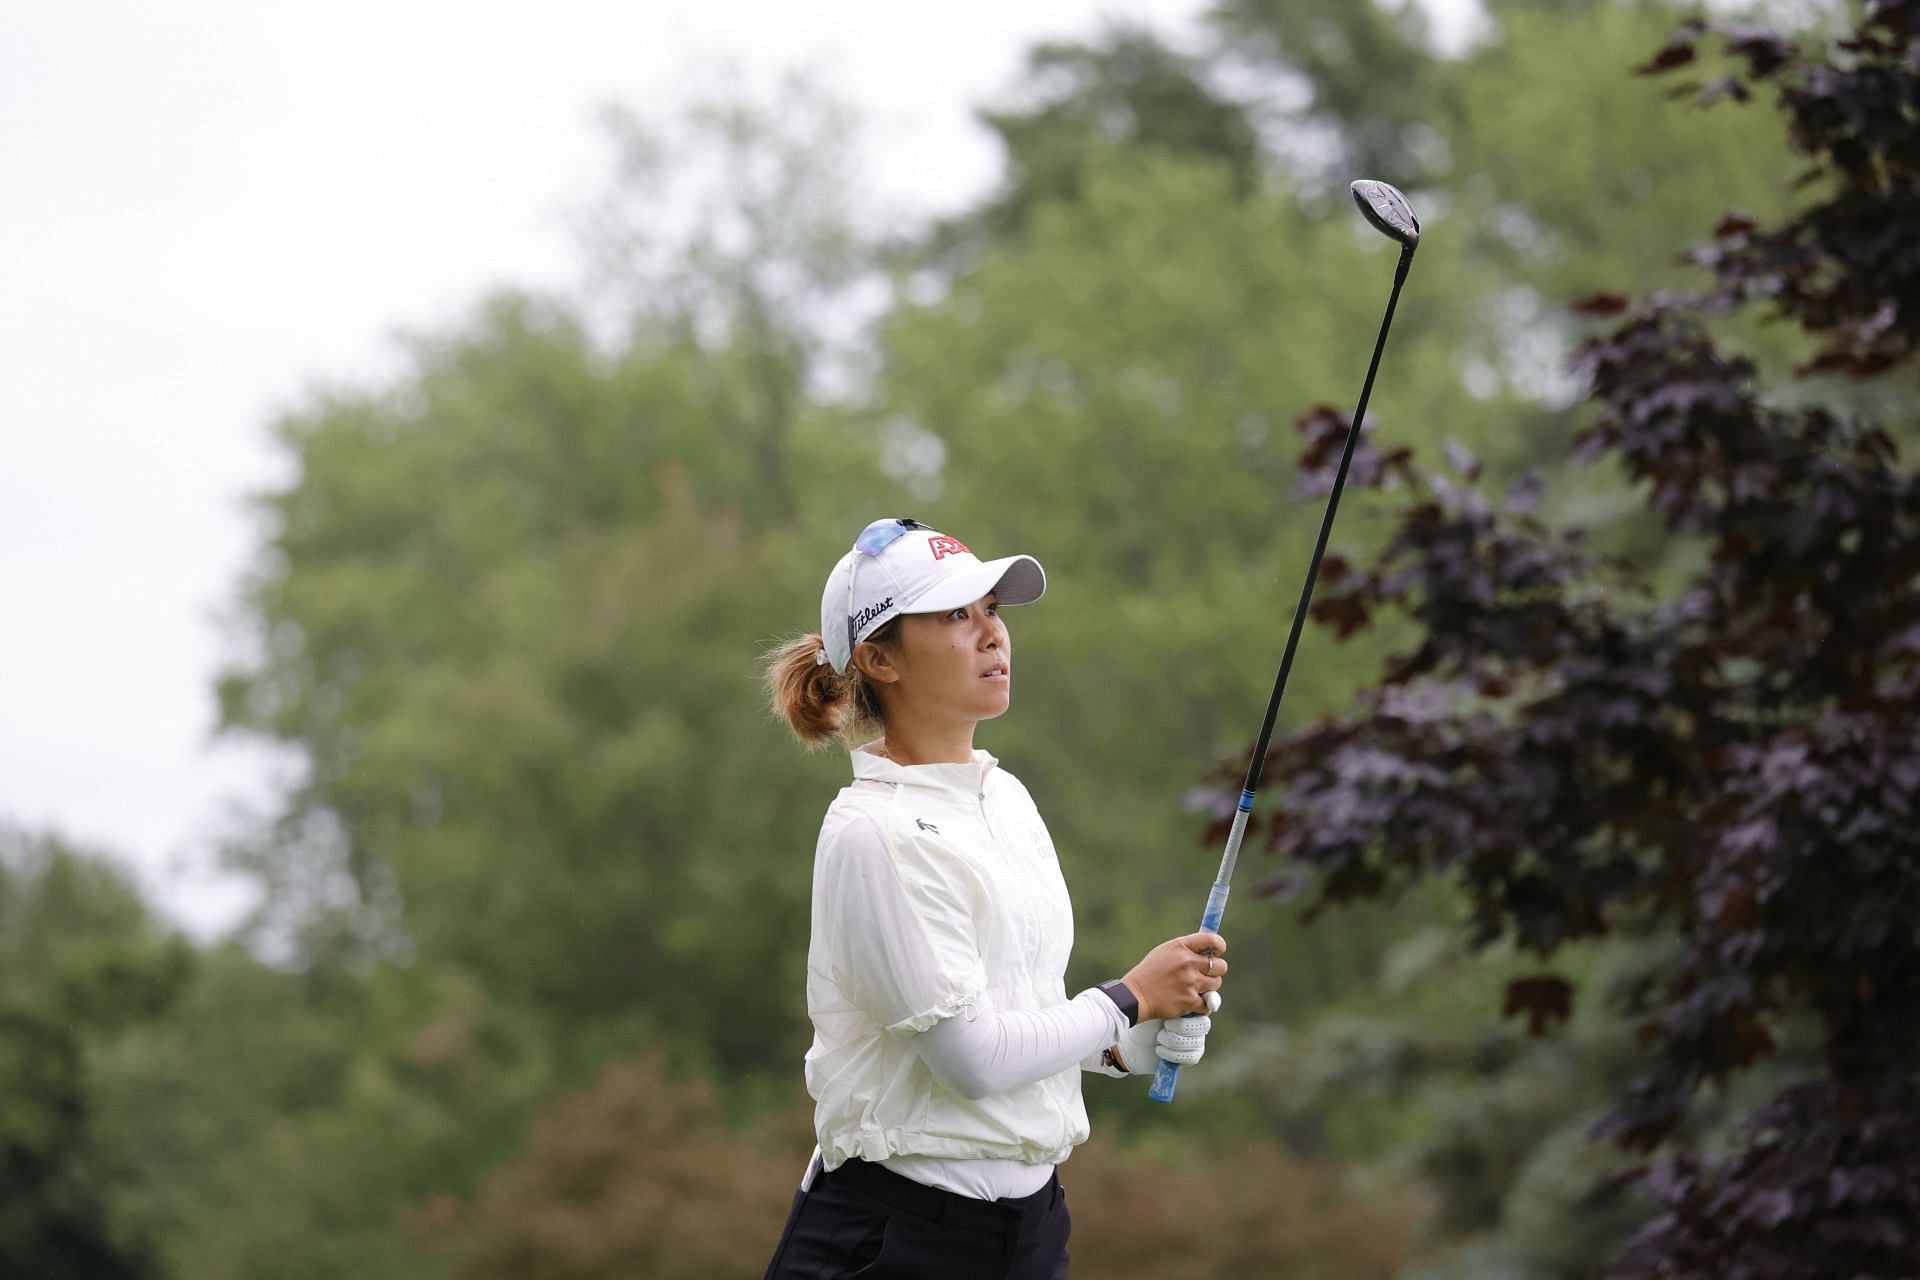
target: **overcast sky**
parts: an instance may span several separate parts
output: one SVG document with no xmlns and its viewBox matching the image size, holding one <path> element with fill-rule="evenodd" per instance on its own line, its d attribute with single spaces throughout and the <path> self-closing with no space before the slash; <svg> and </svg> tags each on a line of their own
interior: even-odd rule
<svg viewBox="0 0 1920 1280">
<path fill-rule="evenodd" d="M 977 0 L 961 9 L 888 0 L 678 2 L 331 0 L 325 4 L 247 0 L 3 0 L 0 9 L 0 821 L 61 833 L 121 858 L 170 915 L 204 938 L 229 925 L 248 901 L 242 886 L 212 870 L 212 848 L 233 804 L 267 804 L 278 765 L 259 747 L 213 742 L 212 680 L 228 647 L 220 622 L 257 540 L 242 499 L 281 474 L 265 425 L 314 383 L 368 378 L 388 365 L 394 332 L 451 323 L 492 284 L 568 285 L 577 267 L 565 218 L 597 190 L 606 171 L 593 108 L 614 100 L 667 117 L 726 65 L 765 85 L 786 67 L 820 67 L 863 117 L 871 195 L 912 211 L 951 210 L 988 186 L 999 156 L 970 111 L 1012 84 L 1024 50 L 1038 38 L 1089 34 L 1102 19 L 1132 18 L 1185 41 L 1202 0 Z"/>
</svg>

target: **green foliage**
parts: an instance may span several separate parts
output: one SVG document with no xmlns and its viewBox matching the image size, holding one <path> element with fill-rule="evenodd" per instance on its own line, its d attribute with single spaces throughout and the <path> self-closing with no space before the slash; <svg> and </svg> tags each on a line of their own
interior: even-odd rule
<svg viewBox="0 0 1920 1280">
<path fill-rule="evenodd" d="M 67 1280 L 133 1280 L 160 1275 L 150 1239 L 151 1223 L 130 1203 L 137 1195 L 124 1154 L 101 1135 L 97 1057 L 132 1026 L 164 1014 L 192 970 L 187 943 L 157 930 L 132 887 L 103 861 L 59 842 L 0 826 L 0 1274 Z"/>
<path fill-rule="evenodd" d="M 711 357 L 685 342 L 599 358 L 578 326 L 552 306 L 496 302 L 471 334 L 424 353 L 416 384 L 385 394 L 335 398 L 282 425 L 283 438 L 305 459 L 300 486 L 273 501 L 285 571 L 256 586 L 257 607 L 275 620 L 266 662 L 226 686 L 228 720 L 303 744 L 314 772 L 283 829 L 320 835 L 267 846 L 257 864 L 277 887 L 275 910 L 301 913 L 301 946 L 320 957 L 392 903 L 385 944 L 476 974 L 493 994 L 592 1025 L 612 1018 L 637 1030 L 668 1013 L 697 982 L 734 978 L 755 1005 L 712 1020 L 698 1041 L 741 1063 L 762 1041 L 728 1029 L 778 1017 L 779 990 L 746 981 L 791 951 L 804 928 L 805 893 L 805 850 L 785 844 L 781 796 L 801 784 L 799 769 L 771 767 L 778 740 L 738 752 L 710 734 L 719 725 L 750 730 L 761 718 L 752 649 L 714 639 L 763 633 L 774 600 L 802 619 L 812 563 L 801 539 L 754 538 L 760 499 L 794 473 L 812 491 L 845 470 L 832 429 L 785 424 L 777 480 L 734 449 L 711 447 L 712 387 L 727 387 L 738 352 Z M 769 924 L 716 954 L 710 940 L 756 903 Z M 350 874 L 357 892 L 338 921 L 331 908 L 338 874 Z"/>
<path fill-rule="evenodd" d="M 111 1175 L 101 1169 L 91 1138 L 80 1048 L 72 1034 L 59 1022 L 14 1009 L 0 1008 L 0 1090 L 7 1101 L 0 1113 L 0 1265 L 8 1274 L 122 1280 L 154 1274 L 141 1246 L 119 1241 L 109 1208 Z"/>
<path fill-rule="evenodd" d="M 1079 201 L 1039 208 L 1024 240 L 985 256 L 938 301 L 896 307 L 883 337 L 888 356 L 875 411 L 891 429 L 935 437 L 946 456 L 937 495 L 917 504 L 915 515 L 959 529 L 976 547 L 1030 550 L 1053 570 L 1048 599 L 1008 617 L 1023 669 L 1013 713 L 981 735 L 1041 798 L 1059 841 L 1081 924 L 1077 956 L 1094 971 L 1132 962 L 1143 939 L 1184 929 L 1188 908 L 1169 907 L 1167 895 L 1204 885 L 1214 854 L 1194 847 L 1195 823 L 1179 807 L 1185 782 L 1166 762 L 1213 756 L 1262 704 L 1271 676 L 1260 637 L 1277 635 L 1319 517 L 1316 503 L 1289 498 L 1288 425 L 1274 407 L 1352 394 L 1364 369 L 1391 270 L 1390 254 L 1343 222 L 1309 219 L 1292 200 L 1274 196 L 1233 199 L 1230 174 L 1215 164 L 1151 152 L 1091 159 Z M 1493 408 L 1473 400 L 1448 375 L 1446 282 L 1456 265 L 1443 248 L 1431 266 L 1438 285 L 1400 320 L 1375 403 L 1421 408 L 1471 442 L 1488 447 Z M 1336 708 L 1365 655 L 1302 654 L 1315 679 L 1300 685 L 1288 719 Z"/>
<path fill-rule="evenodd" d="M 1021 239 L 1040 206 L 1079 200 L 1092 164 L 1113 153 L 1152 152 L 1217 162 L 1227 173 L 1234 197 L 1245 197 L 1259 184 L 1261 165 L 1257 130 L 1243 109 L 1206 85 L 1204 64 L 1167 46 L 1147 31 L 1116 26 L 1097 44 L 1048 43 L 1028 52 L 1025 101 L 1018 107 L 983 109 L 979 118 L 998 136 L 1007 156 L 1001 190 L 980 208 L 938 230 L 931 241 L 940 256 L 962 247 L 984 248 Z"/>
<path fill-rule="evenodd" d="M 117 1124 L 131 1146 L 146 1153 L 159 1199 L 172 1221 L 168 1253 L 177 1274 L 210 1277 L 415 1277 L 433 1274 L 434 1264 L 394 1227 L 400 1207 L 440 1190 L 461 1189 L 519 1145 L 527 1114 L 546 1096 L 573 1083 L 543 1047 L 545 1028 L 523 1013 L 491 1002 L 477 984 L 443 972 L 427 991 L 368 979 L 315 983 L 260 967 L 233 950 L 209 966 L 209 979 L 171 1024 L 140 1040 L 117 1066 Z"/>
<path fill-rule="evenodd" d="M 409 1213 L 410 1232 L 452 1263 L 451 1280 L 612 1280 L 616 1277 L 741 1280 L 763 1273 L 808 1156 L 812 1135 L 777 1123 L 737 1132 L 722 1123 L 712 1087 L 679 1078 L 652 1055 L 614 1061 L 592 1083 L 544 1113 L 527 1148 L 471 1197 L 435 1196 Z M 1118 1280 L 1150 1280 L 1167 1274 L 1225 1279 L 1246 1275 L 1390 1277 L 1406 1252 L 1413 1216 L 1412 1196 L 1388 1180 L 1350 1186 L 1330 1165 L 1296 1160 L 1272 1142 L 1241 1134 L 1222 1142 L 1145 1145 L 1122 1152 L 1104 1143 L 1078 1149 L 1063 1174 L 1072 1183 L 1075 1266 Z M 798 1117 L 801 1100 L 786 1096 L 786 1116 Z"/>
<path fill-rule="evenodd" d="M 1341 0 L 1219 0 L 1211 16 L 1232 55 L 1254 61 L 1270 74 L 1262 81 L 1287 127 L 1276 143 L 1298 172 L 1341 189 L 1353 176 L 1373 176 L 1411 187 L 1424 178 L 1445 178 L 1444 142 L 1435 126 L 1448 107 L 1445 65 L 1433 52 L 1424 9 L 1419 3 L 1390 6 Z"/>
<path fill-rule="evenodd" d="M 1663 42 L 1678 16 L 1666 5 L 1601 3 L 1587 6 L 1575 18 L 1539 5 L 1511 6 L 1500 17 L 1498 38 L 1447 73 L 1456 123 L 1447 132 L 1453 167 L 1447 183 L 1473 203 L 1475 219 L 1455 232 L 1501 270 L 1556 305 L 1627 279 L 1654 288 L 1698 281 L 1679 272 L 1682 249 L 1705 236 L 1729 206 L 1771 219 L 1786 209 L 1794 161 L 1776 119 L 1757 109 L 1702 111 L 1672 98 L 1669 85 L 1632 75 Z"/>
<path fill-rule="evenodd" d="M 544 299 L 496 297 L 459 330 L 413 343 L 413 370 L 387 388 L 325 394 L 277 428 L 301 466 L 296 484 L 263 499 L 274 538 L 247 598 L 262 626 L 258 656 L 223 682 L 226 723 L 299 746 L 311 770 L 277 825 L 235 855 L 270 891 L 247 936 L 304 972 L 282 985 L 236 966 L 226 998 L 260 1002 L 265 1038 L 235 1046 L 261 1065 L 236 1104 L 192 1076 L 195 1020 L 148 1048 L 157 1071 L 128 1090 L 182 1090 L 204 1131 L 156 1124 L 146 1136 L 177 1170 L 208 1154 L 180 1197 L 179 1266 L 195 1275 L 256 1275 L 296 1251 L 300 1276 L 413 1276 L 432 1266 L 394 1227 L 397 1209 L 437 1194 L 463 1194 L 519 1144 L 539 1104 L 584 1082 L 611 1054 L 666 1043 L 680 1069 L 716 1073 L 755 1097 L 754 1074 L 798 1057 L 810 850 L 819 794 L 840 776 L 803 760 L 764 714 L 756 651 L 781 618 L 804 624 L 817 602 L 817 575 L 881 485 L 846 423 L 806 401 L 818 340 L 779 328 L 800 295 L 778 291 L 815 268 L 752 259 L 765 243 L 689 245 L 712 284 L 695 298 L 641 297 L 619 339 L 593 339 L 580 308 Z M 842 495 L 796 519 L 793 493 Z M 310 1038 L 318 1062 L 279 1056 Z"/>
</svg>

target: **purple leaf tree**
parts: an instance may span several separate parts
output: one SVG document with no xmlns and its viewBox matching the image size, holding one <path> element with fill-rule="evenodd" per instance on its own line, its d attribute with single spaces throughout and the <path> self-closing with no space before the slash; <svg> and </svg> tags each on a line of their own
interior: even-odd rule
<svg viewBox="0 0 1920 1280">
<path fill-rule="evenodd" d="M 1397 892 L 1424 876 L 1451 876 L 1469 902 L 1474 945 L 1506 940 L 1545 960 L 1567 943 L 1632 930 L 1662 930 L 1680 945 L 1628 1001 L 1642 1044 L 1636 1075 L 1621 1082 L 1597 1135 L 1645 1158 L 1632 1172 L 1656 1210 L 1613 1262 L 1615 1276 L 1909 1276 L 1920 1272 L 1920 477 L 1895 444 L 1917 438 L 1912 420 L 1883 424 L 1820 402 L 1819 389 L 1872 383 L 1912 409 L 1920 325 L 1920 0 L 1873 0 L 1844 39 L 1806 49 L 1761 27 L 1686 22 L 1641 71 L 1653 76 L 1696 65 L 1716 40 L 1736 71 L 1690 93 L 1705 102 L 1774 99 L 1807 166 L 1808 204 L 1778 227 L 1730 212 L 1691 255 L 1711 284 L 1691 294 L 1597 295 L 1575 305 L 1600 328 L 1574 355 L 1591 393 L 1591 425 L 1574 443 L 1580 458 L 1616 460 L 1670 532 L 1705 544 L 1706 564 L 1678 589 L 1656 593 L 1637 571 L 1539 519 L 1530 478 L 1495 503 L 1479 493 L 1474 459 L 1450 455 L 1452 478 L 1361 442 L 1348 483 L 1404 494 L 1396 531 L 1370 564 L 1330 554 L 1317 589 L 1312 618 L 1345 639 L 1390 610 L 1411 616 L 1418 635 L 1346 718 L 1306 726 L 1272 746 L 1267 776 L 1283 784 L 1259 831 L 1284 864 L 1267 891 L 1312 893 L 1312 911 Z M 1747 1114 L 1729 1149 L 1690 1150 L 1685 1121 L 1701 1094 L 1777 1054 L 1791 1033 L 1819 1066 Z M 1713 337 L 1713 319 L 1744 309 L 1799 327 L 1815 353 L 1774 393 L 1754 364 Z M 1567 1018 L 1580 992 L 1545 972 L 1510 984 L 1501 1011 L 1543 1035 Z M 1334 409 L 1303 415 L 1303 480 L 1316 483 L 1351 424 Z M 1217 779 L 1230 811 L 1238 768 Z"/>
</svg>

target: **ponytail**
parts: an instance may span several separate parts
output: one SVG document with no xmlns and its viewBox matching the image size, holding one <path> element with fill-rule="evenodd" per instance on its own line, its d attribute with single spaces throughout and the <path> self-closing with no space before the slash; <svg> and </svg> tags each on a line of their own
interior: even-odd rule
<svg viewBox="0 0 1920 1280">
<path fill-rule="evenodd" d="M 885 712 L 876 688 L 855 665 L 851 676 L 840 674 L 827 662 L 816 660 L 825 643 L 818 634 L 808 634 L 786 641 L 769 652 L 765 660 L 765 679 L 772 713 L 787 724 L 798 741 L 809 750 L 819 749 L 840 738 L 849 749 L 867 740 L 885 726 Z M 898 624 L 897 617 L 868 637 L 866 643 L 891 644 Z"/>
</svg>

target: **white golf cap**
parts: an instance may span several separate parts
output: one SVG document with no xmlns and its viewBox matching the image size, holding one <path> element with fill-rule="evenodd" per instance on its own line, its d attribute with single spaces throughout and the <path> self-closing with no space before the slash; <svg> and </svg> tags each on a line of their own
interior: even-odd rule
<svg viewBox="0 0 1920 1280">
<path fill-rule="evenodd" d="M 1045 573 L 1037 561 L 1023 554 L 982 562 L 964 543 L 911 519 L 888 518 L 870 523 L 830 575 L 822 595 L 820 632 L 826 644 L 825 658 L 838 672 L 847 672 L 853 648 L 894 617 L 914 613 L 938 613 L 965 606 L 993 592 L 1001 605 L 1019 605 L 1039 599 L 1045 592 Z"/>
</svg>

